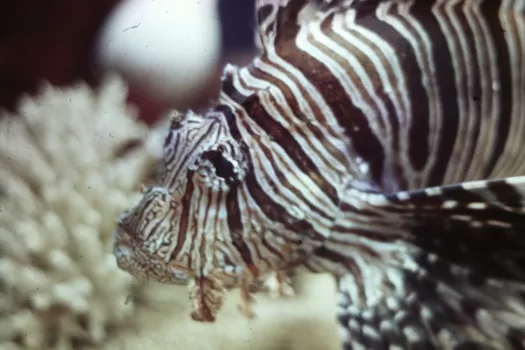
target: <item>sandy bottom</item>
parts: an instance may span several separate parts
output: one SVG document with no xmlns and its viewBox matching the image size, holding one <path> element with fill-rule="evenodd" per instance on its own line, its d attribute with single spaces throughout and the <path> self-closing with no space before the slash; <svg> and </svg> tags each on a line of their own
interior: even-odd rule
<svg viewBox="0 0 525 350">
<path fill-rule="evenodd" d="M 258 293 L 255 308 L 258 317 L 251 320 L 244 318 L 237 309 L 239 298 L 238 290 L 229 291 L 226 302 L 215 323 L 205 324 L 192 321 L 188 314 L 190 308 L 186 286 L 155 286 L 155 292 L 148 297 L 153 308 L 148 310 L 139 310 L 131 321 L 132 325 L 105 345 L 102 349 L 143 350 L 168 349 L 229 350 L 242 349 L 265 350 L 340 350 L 335 317 L 336 300 L 334 282 L 330 276 L 322 275 L 299 276 L 294 280 L 297 296 L 290 298 L 274 298 L 264 293 Z"/>
</svg>

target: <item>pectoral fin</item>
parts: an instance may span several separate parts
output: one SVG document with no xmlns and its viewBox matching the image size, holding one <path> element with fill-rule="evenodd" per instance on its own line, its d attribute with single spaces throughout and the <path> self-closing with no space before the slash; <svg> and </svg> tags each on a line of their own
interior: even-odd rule
<svg viewBox="0 0 525 350">
<path fill-rule="evenodd" d="M 339 276 L 339 318 L 346 348 L 381 349 L 395 347 L 399 349 L 524 349 L 525 338 L 525 176 L 500 180 L 472 182 L 408 192 L 402 192 L 387 196 L 370 195 L 378 211 L 383 212 L 385 222 L 395 222 L 406 232 L 405 239 L 399 242 L 399 263 L 371 268 L 379 271 L 382 276 L 372 290 L 379 291 L 373 305 L 365 305 L 355 300 L 355 278 L 351 274 Z"/>
<path fill-rule="evenodd" d="M 390 212 L 398 215 L 408 233 L 407 241 L 426 253 L 436 255 L 440 258 L 455 264 L 467 266 L 473 271 L 485 277 L 520 282 L 525 281 L 525 177 L 515 177 L 499 180 L 470 182 L 455 185 L 424 189 L 418 191 L 399 193 L 387 197 Z"/>
</svg>

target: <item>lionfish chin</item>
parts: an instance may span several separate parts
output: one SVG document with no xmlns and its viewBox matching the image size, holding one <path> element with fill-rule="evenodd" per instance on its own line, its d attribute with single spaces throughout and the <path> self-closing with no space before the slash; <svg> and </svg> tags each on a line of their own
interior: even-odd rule
<svg viewBox="0 0 525 350">
<path fill-rule="evenodd" d="M 120 267 L 132 274 L 168 283 L 189 281 L 194 320 L 214 321 L 222 302 L 225 286 L 239 286 L 245 303 L 244 310 L 250 316 L 250 285 L 271 273 L 282 273 L 298 267 L 334 274 L 338 284 L 338 320 L 344 349 L 524 349 L 525 343 L 525 65 L 525 0 L 355 0 L 351 1 L 257 0 L 257 27 L 261 52 L 247 67 L 225 66 L 218 103 L 201 116 L 190 111 L 174 117 L 164 145 L 164 169 L 158 184 L 145 190 L 138 206 L 124 212 L 119 220 L 114 252 Z"/>
</svg>

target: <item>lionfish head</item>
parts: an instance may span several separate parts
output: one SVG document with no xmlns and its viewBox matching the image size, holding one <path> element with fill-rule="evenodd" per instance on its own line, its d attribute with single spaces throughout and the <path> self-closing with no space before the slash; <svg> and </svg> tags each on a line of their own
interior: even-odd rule
<svg viewBox="0 0 525 350">
<path fill-rule="evenodd" d="M 124 211 L 117 222 L 116 241 L 114 252 L 120 267 L 135 276 L 149 278 L 163 282 L 180 282 L 203 271 L 206 263 L 202 261 L 210 258 L 209 254 L 197 254 L 190 248 L 201 249 L 202 245 L 193 245 L 194 241 L 214 243 L 220 235 L 224 237 L 228 229 L 226 213 L 226 194 L 242 182 L 248 170 L 244 150 L 231 135 L 226 121 L 221 113 L 208 113 L 202 116 L 189 112 L 185 115 L 175 114 L 164 145 L 164 165 L 162 177 L 159 184 L 148 189 L 142 188 L 143 196 L 136 207 Z"/>
</svg>

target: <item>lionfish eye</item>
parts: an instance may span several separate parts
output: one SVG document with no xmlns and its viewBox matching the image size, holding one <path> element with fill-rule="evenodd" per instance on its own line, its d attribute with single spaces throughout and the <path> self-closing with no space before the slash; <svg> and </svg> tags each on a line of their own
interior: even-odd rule
<svg viewBox="0 0 525 350">
<path fill-rule="evenodd" d="M 228 182 L 234 182 L 236 177 L 236 173 L 235 173 L 233 164 L 223 156 L 220 150 L 214 150 L 210 151 L 202 153 L 202 158 L 210 161 L 214 167 L 216 175 L 224 179 Z"/>
</svg>

